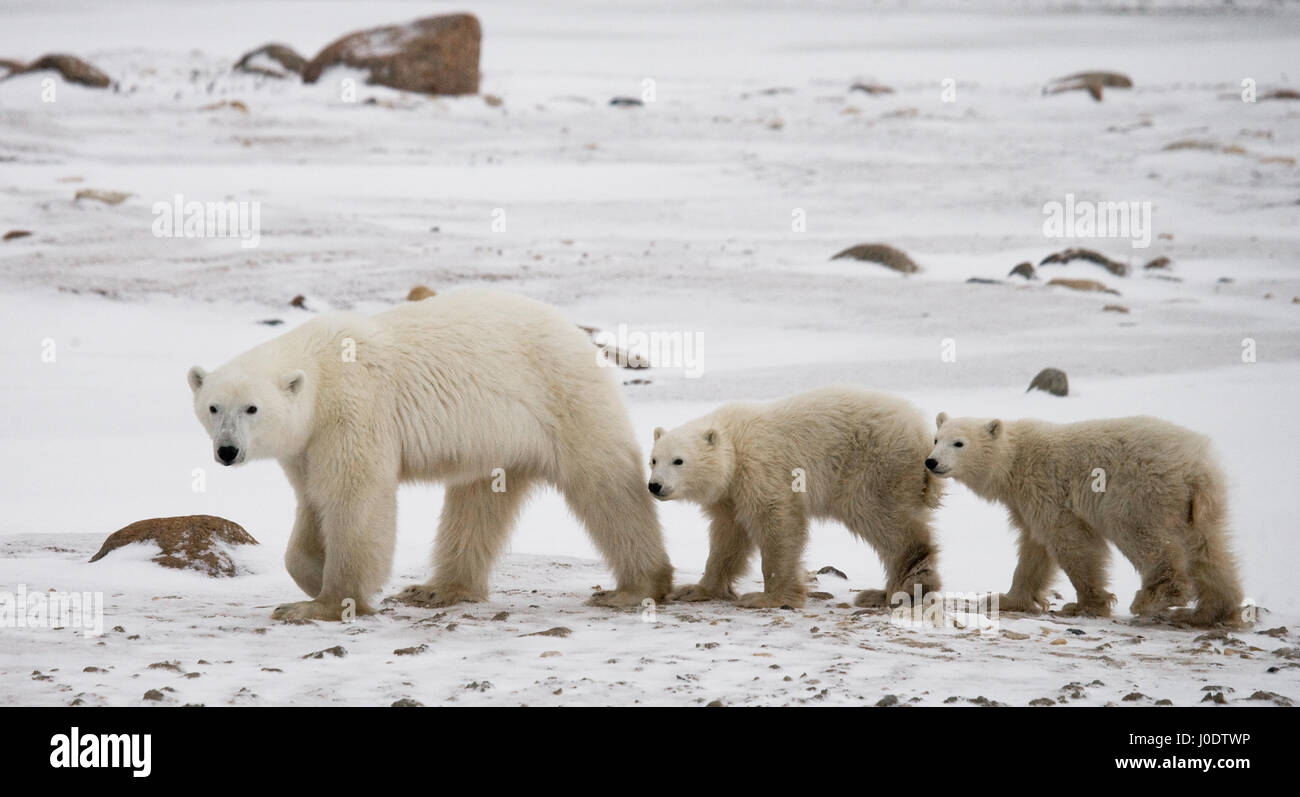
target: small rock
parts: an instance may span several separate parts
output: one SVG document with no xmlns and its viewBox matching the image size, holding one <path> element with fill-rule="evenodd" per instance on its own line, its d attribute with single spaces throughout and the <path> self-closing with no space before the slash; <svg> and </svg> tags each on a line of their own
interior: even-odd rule
<svg viewBox="0 0 1300 797">
<path fill-rule="evenodd" d="M 301 309 L 307 309 L 305 296 L 298 294 L 289 302 L 290 306 Z"/>
<path fill-rule="evenodd" d="M 1001 280 L 977 277 L 971 277 L 966 280 L 966 284 L 977 284 L 994 285 L 1001 284 Z"/>
<path fill-rule="evenodd" d="M 1056 700 L 1046 697 L 1034 699 L 1029 702 L 1029 706 L 1051 706 L 1056 704 Z"/>
<path fill-rule="evenodd" d="M 390 707 L 423 707 L 424 704 L 416 700 L 408 698 L 402 698 L 390 704 Z"/>
<path fill-rule="evenodd" d="M 246 104 L 240 100 L 222 100 L 217 102 L 211 103 L 200 107 L 200 110 L 205 111 L 221 110 L 227 108 L 247 114 L 249 110 Z"/>
<path fill-rule="evenodd" d="M 1066 265 L 1074 260 L 1084 260 L 1102 266 L 1116 276 L 1125 277 L 1128 269 L 1126 265 L 1113 260 L 1094 250 L 1076 247 L 1063 250 L 1059 252 L 1050 254 L 1041 260 L 1039 266 L 1054 264 Z"/>
<path fill-rule="evenodd" d="M 1252 700 L 1261 700 L 1270 701 L 1280 706 L 1292 706 L 1293 702 L 1291 699 L 1273 692 L 1260 690 L 1255 692 L 1247 699 Z"/>
<path fill-rule="evenodd" d="M 1145 695 L 1139 692 L 1131 692 L 1123 697 L 1121 701 L 1132 702 L 1146 699 Z"/>
<path fill-rule="evenodd" d="M 156 689 L 150 689 L 143 695 L 143 699 L 153 701 L 161 701 L 165 699 L 165 695 L 160 691 Z"/>
<path fill-rule="evenodd" d="M 1037 279 L 1036 273 L 1033 264 L 1026 261 L 1017 265 L 1009 272 L 1008 277 L 1015 276 L 1020 276 L 1030 280 Z"/>
<path fill-rule="evenodd" d="M 234 66 L 234 70 L 280 79 L 300 76 L 307 63 L 306 59 L 285 44 L 269 43 L 243 55 Z"/>
<path fill-rule="evenodd" d="M 503 105 L 503 99 L 497 95 L 489 94 L 484 94 L 483 99 L 486 105 L 490 107 L 499 107 Z"/>
<path fill-rule="evenodd" d="M 418 284 L 411 289 L 407 297 L 407 301 L 420 301 L 424 299 L 436 296 L 436 292 L 422 284 Z"/>
<path fill-rule="evenodd" d="M 340 645 L 303 655 L 301 658 L 306 659 L 323 659 L 327 656 L 341 658 L 347 656 L 347 651 Z"/>
<path fill-rule="evenodd" d="M 847 574 L 832 566 L 825 566 L 815 572 L 818 575 L 833 575 L 839 578 L 847 580 Z"/>
<path fill-rule="evenodd" d="M 508 619 L 510 615 L 509 612 L 502 611 L 495 614 L 491 619 L 493 621 L 504 621 Z"/>
<path fill-rule="evenodd" d="M 889 694 L 879 700 L 875 705 L 877 707 L 887 707 L 899 705 L 899 698 L 895 695 Z"/>
<path fill-rule="evenodd" d="M 83 199 L 89 199 L 112 205 L 120 204 L 133 194 L 125 192 L 114 191 L 95 189 L 84 189 L 77 191 L 74 197 L 74 201 L 79 201 Z"/>
<path fill-rule="evenodd" d="M 1289 632 L 1288 628 L 1284 626 L 1276 627 L 1258 632 L 1264 635 L 1276 638 L 1285 638 Z"/>
<path fill-rule="evenodd" d="M 1103 307 L 1103 312 L 1115 312 L 1123 314 L 1128 314 L 1130 311 L 1128 307 L 1122 305 L 1112 304 L 1108 304 Z"/>
<path fill-rule="evenodd" d="M 554 627 L 541 631 L 520 635 L 524 637 L 531 636 L 541 636 L 565 638 L 572 634 L 572 630 L 566 627 Z"/>
<path fill-rule="evenodd" d="M 723 701 L 719 699 L 715 699 L 706 704 L 706 707 L 724 707 Z"/>
<path fill-rule="evenodd" d="M 1207 693 L 1200 702 L 1204 703 L 1208 702 L 1221 705 L 1226 704 L 1227 700 L 1222 692 L 1215 692 L 1213 693 Z"/>
<path fill-rule="evenodd" d="M 394 655 L 404 656 L 417 655 L 424 652 L 429 648 L 424 644 L 419 644 L 421 645 L 406 648 L 396 649 L 393 651 Z"/>
<path fill-rule="evenodd" d="M 1088 71 L 1054 79 L 1043 89 L 1043 94 L 1055 94 L 1077 90 L 1085 90 L 1092 96 L 1094 100 L 1100 102 L 1103 97 L 1103 88 L 1107 87 L 1116 88 L 1132 88 L 1133 82 L 1128 76 L 1118 72 L 1100 71 Z"/>
<path fill-rule="evenodd" d="M 1100 292 L 1115 295 L 1120 295 L 1119 291 L 1109 288 L 1102 283 L 1094 280 L 1065 278 L 1053 278 L 1046 283 L 1050 286 L 1058 286 L 1067 288 L 1072 290 L 1088 292 Z"/>
<path fill-rule="evenodd" d="M 848 258 L 866 262 L 873 262 L 884 266 L 900 273 L 908 274 L 920 271 L 919 267 L 907 254 L 896 248 L 885 244 L 877 243 L 861 244 L 847 248 L 833 256 L 831 260 Z"/>
<path fill-rule="evenodd" d="M 57 71 L 65 81 L 93 88 L 106 88 L 112 83 L 108 76 L 87 62 L 74 56 L 63 54 L 47 54 L 12 74 L 29 73 L 39 71 Z"/>
<path fill-rule="evenodd" d="M 31 231 L 15 229 L 9 231 L 4 234 L 3 239 L 4 241 L 8 241 L 28 237 L 32 235 Z"/>
<path fill-rule="evenodd" d="M 1171 262 L 1169 258 L 1164 256 L 1160 256 L 1150 261 L 1143 266 L 1144 270 L 1159 269 L 1167 269 Z"/>
<path fill-rule="evenodd" d="M 850 87 L 850 91 L 859 91 L 872 96 L 876 96 L 895 93 L 893 88 L 879 84 L 871 83 L 857 82 Z"/>
<path fill-rule="evenodd" d="M 1154 706 L 1172 706 L 1173 704 L 1172 700 L 1168 699 L 1162 699 L 1155 701 Z"/>
<path fill-rule="evenodd" d="M 626 108 L 635 107 L 639 107 L 644 105 L 643 101 L 637 98 L 622 96 L 616 96 L 609 101 L 609 106 Z"/>
<path fill-rule="evenodd" d="M 1083 629 L 1073 628 L 1067 628 L 1067 632 L 1071 634 L 1078 635 L 1083 635 L 1086 633 Z"/>
<path fill-rule="evenodd" d="M 1069 387 L 1067 375 L 1061 370 L 1054 368 L 1045 368 L 1035 376 L 1026 392 L 1036 389 L 1044 391 L 1056 396 L 1067 396 Z"/>
</svg>

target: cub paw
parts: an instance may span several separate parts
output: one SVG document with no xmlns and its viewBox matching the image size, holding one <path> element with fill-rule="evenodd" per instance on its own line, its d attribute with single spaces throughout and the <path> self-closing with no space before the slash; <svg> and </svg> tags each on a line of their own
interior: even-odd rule
<svg viewBox="0 0 1300 797">
<path fill-rule="evenodd" d="M 998 596 L 998 612 L 1014 612 L 1032 614 L 1039 614 L 1048 610 L 1050 604 L 1046 596 L 1025 596 L 1003 593 Z"/>
<path fill-rule="evenodd" d="M 800 596 L 782 596 L 764 592 L 752 592 L 740 596 L 736 601 L 736 605 L 745 608 L 788 608 L 793 609 L 802 608 L 804 604 L 804 598 Z"/>
<path fill-rule="evenodd" d="M 867 608 L 884 608 L 888 606 L 886 590 L 881 589 L 865 589 L 858 592 L 853 600 L 855 606 Z"/>
<path fill-rule="evenodd" d="M 1111 609 L 1108 603 L 1094 604 L 1082 604 L 1075 602 L 1066 603 L 1057 613 L 1061 617 L 1088 617 L 1107 618 L 1111 616 Z"/>
<path fill-rule="evenodd" d="M 671 593 L 671 600 L 689 602 L 720 600 L 725 601 L 734 601 L 736 597 L 735 593 L 729 587 L 724 591 L 714 589 L 701 584 L 694 584 L 681 587 Z"/>
<path fill-rule="evenodd" d="M 639 608 L 645 600 L 652 599 L 650 595 L 637 591 L 613 590 L 595 591 L 586 603 L 592 606 L 598 606 L 610 608 Z"/>
</svg>

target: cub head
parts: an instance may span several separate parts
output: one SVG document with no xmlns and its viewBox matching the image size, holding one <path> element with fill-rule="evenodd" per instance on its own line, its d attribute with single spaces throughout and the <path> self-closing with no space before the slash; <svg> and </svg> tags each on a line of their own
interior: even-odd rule
<svg viewBox="0 0 1300 797">
<path fill-rule="evenodd" d="M 1004 428 L 1001 420 L 972 418 L 949 418 L 946 413 L 939 413 L 936 419 L 937 428 L 934 447 L 925 463 L 926 468 L 937 476 L 965 481 L 969 480 L 980 481 L 980 475 L 990 473 L 993 458 L 1004 441 Z"/>
<path fill-rule="evenodd" d="M 193 392 L 195 413 L 213 441 L 215 461 L 227 466 L 239 464 L 251 459 L 283 457 L 295 453 L 305 444 L 306 419 L 311 413 L 302 411 L 303 402 L 309 400 L 307 375 L 302 370 L 291 370 L 269 379 L 251 372 L 237 363 L 231 363 L 210 373 L 196 365 L 188 372 L 188 382 Z"/>
<path fill-rule="evenodd" d="M 718 501 L 728 488 L 731 475 L 731 454 L 721 432 L 705 419 L 666 432 L 662 427 L 655 429 L 650 463 L 651 473 L 648 488 L 654 497 L 660 500 L 684 499 L 707 505 Z"/>
</svg>

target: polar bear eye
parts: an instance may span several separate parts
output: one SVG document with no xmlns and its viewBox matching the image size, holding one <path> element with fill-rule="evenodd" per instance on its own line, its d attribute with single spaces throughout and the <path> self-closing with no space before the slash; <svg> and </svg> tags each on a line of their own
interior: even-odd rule
<svg viewBox="0 0 1300 797">
<path fill-rule="evenodd" d="M 211 414 L 215 414 L 218 412 L 218 408 L 214 405 L 210 405 L 209 409 Z"/>
<path fill-rule="evenodd" d="M 953 443 L 954 447 L 960 448 L 963 447 L 964 443 L 960 441 L 958 441 Z"/>
<path fill-rule="evenodd" d="M 675 465 L 679 466 L 683 464 L 684 464 L 682 458 L 678 458 L 674 460 L 672 464 Z"/>
<path fill-rule="evenodd" d="M 249 406 L 246 411 L 250 415 L 257 413 L 257 406 Z"/>
</svg>

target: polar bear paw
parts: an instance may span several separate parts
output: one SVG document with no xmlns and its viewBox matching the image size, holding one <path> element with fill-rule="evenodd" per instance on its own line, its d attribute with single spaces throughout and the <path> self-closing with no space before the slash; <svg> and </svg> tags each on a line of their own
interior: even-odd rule
<svg viewBox="0 0 1300 797">
<path fill-rule="evenodd" d="M 888 606 L 887 596 L 885 590 L 881 589 L 863 589 L 858 592 L 854 598 L 853 602 L 857 607 L 878 608 L 884 608 Z"/>
<path fill-rule="evenodd" d="M 410 606 L 429 608 L 439 608 L 453 605 L 462 602 L 481 602 L 487 599 L 485 595 L 463 587 L 451 586 L 439 586 L 428 584 L 408 586 L 390 600 Z"/>
<path fill-rule="evenodd" d="M 780 595 L 764 592 L 751 592 L 740 596 L 736 601 L 736 605 L 745 608 L 782 608 L 793 609 L 802 608 L 805 602 L 803 596 Z"/>
<path fill-rule="evenodd" d="M 997 608 L 999 612 L 1012 612 L 1032 614 L 1040 614 L 1048 610 L 1050 604 L 1046 596 L 1025 596 L 1008 593 L 1003 593 L 998 596 Z"/>
<path fill-rule="evenodd" d="M 680 587 L 671 593 L 671 600 L 687 602 L 710 601 L 716 600 L 723 601 L 734 601 L 737 597 L 733 590 L 729 588 L 721 589 L 712 588 L 703 584 L 693 584 Z"/>
<path fill-rule="evenodd" d="M 342 605 L 334 606 L 314 600 L 283 604 L 277 607 L 272 613 L 272 618 L 276 620 L 314 620 L 337 621 L 342 620 Z"/>
<path fill-rule="evenodd" d="M 649 594 L 639 591 L 614 590 L 595 591 L 587 601 L 587 605 L 611 608 L 640 608 L 646 600 L 652 599 Z"/>
</svg>

